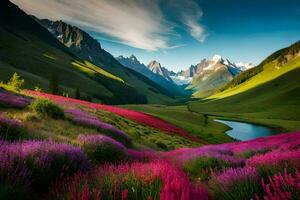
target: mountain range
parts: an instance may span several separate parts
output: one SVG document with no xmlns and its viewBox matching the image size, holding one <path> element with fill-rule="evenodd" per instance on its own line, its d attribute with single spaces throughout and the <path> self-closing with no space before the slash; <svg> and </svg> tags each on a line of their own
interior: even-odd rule
<svg viewBox="0 0 300 200">
<path fill-rule="evenodd" d="M 134 55 L 129 56 L 131 57 L 118 56 L 116 59 L 123 65 L 145 76 L 151 80 L 164 88 L 170 92 L 176 95 L 182 95 L 188 93 L 183 88 L 174 83 L 172 79 L 171 80 L 171 75 L 173 75 L 176 73 L 168 71 L 166 68 L 162 67 L 160 63 L 156 61 L 151 61 L 147 66 L 139 61 Z"/>
<path fill-rule="evenodd" d="M 233 79 L 237 75 L 243 71 L 247 68 L 253 67 L 253 65 L 240 63 L 238 65 L 231 62 L 227 59 L 222 58 L 220 55 L 215 55 L 210 59 L 205 59 L 201 60 L 198 64 L 192 65 L 186 70 L 182 71 L 176 74 L 184 79 L 192 81 L 187 88 L 194 91 L 194 96 L 203 98 L 209 96 L 217 91 L 217 90 L 225 85 Z"/>
</svg>

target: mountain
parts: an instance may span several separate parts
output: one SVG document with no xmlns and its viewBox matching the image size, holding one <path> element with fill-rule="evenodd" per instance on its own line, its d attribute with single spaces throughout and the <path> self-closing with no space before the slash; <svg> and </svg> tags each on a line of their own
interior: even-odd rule
<svg viewBox="0 0 300 200">
<path fill-rule="evenodd" d="M 43 90 L 47 91 L 51 77 L 55 76 L 59 83 L 62 92 L 67 93 L 71 96 L 75 94 L 76 88 L 79 88 L 83 96 L 86 96 L 94 100 L 110 104 L 139 103 L 166 103 L 174 101 L 172 95 L 156 84 L 132 70 L 126 69 L 107 52 L 101 48 L 100 44 L 83 32 L 78 29 L 67 27 L 62 22 L 57 23 L 57 27 L 61 27 L 66 32 L 72 33 L 68 37 L 58 36 L 65 39 L 70 46 L 63 44 L 39 23 L 16 6 L 8 1 L 1 1 L 0 27 L 0 32 L 1 36 L 0 41 L 1 46 L 0 51 L 1 72 L 0 77 L 3 80 L 7 80 L 10 75 L 15 71 L 25 78 L 25 88 L 32 88 L 36 85 L 40 85 Z M 86 59 L 87 53 L 94 53 L 92 57 L 98 61 Z M 98 52 L 100 54 L 97 58 Z"/>
<path fill-rule="evenodd" d="M 286 48 L 279 50 L 268 57 L 257 66 L 239 74 L 219 92 L 201 102 L 195 102 L 188 107 L 195 111 L 230 117 L 238 117 L 247 120 L 251 120 L 257 123 L 263 123 L 276 127 L 284 125 L 287 130 L 294 130 L 297 124 L 299 126 L 300 116 L 300 50 L 300 41 Z"/>
<path fill-rule="evenodd" d="M 161 64 L 157 61 L 154 60 L 152 61 L 147 65 L 148 69 L 154 73 L 159 75 L 163 77 L 169 81 L 172 82 L 172 80 L 170 76 L 174 75 L 174 72 L 170 71 L 167 69 L 161 66 Z"/>
<path fill-rule="evenodd" d="M 121 64 L 145 76 L 165 89 L 176 96 L 180 96 L 188 93 L 186 92 L 188 91 L 184 91 L 184 89 L 175 84 L 172 80 L 169 75 L 173 75 L 175 74 L 160 66 L 161 70 L 159 71 L 164 71 L 165 76 L 164 77 L 162 72 L 162 74 L 153 72 L 146 66 L 142 63 L 133 55 L 129 57 L 120 56 L 116 58 Z"/>
<path fill-rule="evenodd" d="M 190 84 L 187 89 L 191 89 L 195 91 L 194 96 L 202 98 L 209 96 L 215 92 L 218 89 L 222 87 L 233 79 L 237 75 L 242 72 L 241 68 L 232 63 L 227 59 L 223 59 L 220 55 L 216 55 L 209 59 L 203 59 L 199 64 L 193 65 L 188 69 L 179 73 L 180 76 L 187 78 L 192 78 L 191 86 Z"/>
</svg>

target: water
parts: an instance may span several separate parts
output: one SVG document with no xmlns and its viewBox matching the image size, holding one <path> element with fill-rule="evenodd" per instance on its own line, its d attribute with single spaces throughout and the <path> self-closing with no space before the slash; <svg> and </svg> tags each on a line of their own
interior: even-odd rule
<svg viewBox="0 0 300 200">
<path fill-rule="evenodd" d="M 227 120 L 223 120 L 217 119 L 213 121 L 216 121 L 225 124 L 231 128 L 231 130 L 227 131 L 226 134 L 236 139 L 241 141 L 250 140 L 255 138 L 267 136 L 274 135 L 277 131 L 268 127 L 265 127 L 265 126 L 248 123 L 233 121 Z"/>
</svg>

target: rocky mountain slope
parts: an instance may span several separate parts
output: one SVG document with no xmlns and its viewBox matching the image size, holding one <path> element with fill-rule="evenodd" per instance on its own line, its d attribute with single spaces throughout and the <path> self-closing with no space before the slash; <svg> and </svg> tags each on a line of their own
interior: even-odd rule
<svg viewBox="0 0 300 200">
<path fill-rule="evenodd" d="M 183 77 L 188 78 L 192 78 L 191 85 L 187 87 L 195 91 L 194 96 L 199 97 L 206 97 L 212 94 L 217 90 L 225 85 L 233 79 L 237 75 L 242 72 L 243 67 L 237 66 L 231 62 L 227 59 L 223 59 L 220 55 L 216 55 L 209 59 L 204 59 L 199 63 L 197 65 L 193 65 L 188 69 L 179 73 Z"/>
<path fill-rule="evenodd" d="M 163 77 L 169 81 L 172 82 L 172 80 L 170 76 L 175 75 L 175 73 L 171 71 L 170 71 L 164 67 L 162 67 L 160 63 L 158 61 L 154 60 L 150 62 L 147 66 L 149 70 L 150 70 L 154 73 L 159 75 Z"/>
</svg>

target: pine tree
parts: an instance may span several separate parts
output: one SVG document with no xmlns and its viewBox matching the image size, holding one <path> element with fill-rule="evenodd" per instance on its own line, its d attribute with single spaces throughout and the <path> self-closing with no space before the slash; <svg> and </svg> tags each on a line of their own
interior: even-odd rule
<svg viewBox="0 0 300 200">
<path fill-rule="evenodd" d="M 49 89 L 52 94 L 59 94 L 59 88 L 58 79 L 56 75 L 52 75 L 49 81 Z"/>
<path fill-rule="evenodd" d="M 75 98 L 77 99 L 81 99 L 81 96 L 79 87 L 76 87 L 75 94 Z"/>
</svg>

